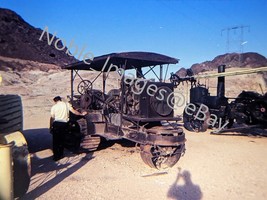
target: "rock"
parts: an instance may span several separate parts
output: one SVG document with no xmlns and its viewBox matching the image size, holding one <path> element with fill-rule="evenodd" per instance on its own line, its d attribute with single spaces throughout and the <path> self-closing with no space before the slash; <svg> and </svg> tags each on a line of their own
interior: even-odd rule
<svg viewBox="0 0 267 200">
<path fill-rule="evenodd" d="M 217 70 L 218 66 L 223 64 L 226 65 L 226 68 L 236 68 L 240 67 L 245 68 L 251 68 L 262 67 L 267 66 L 267 60 L 264 56 L 254 52 L 249 52 L 240 54 L 236 53 L 232 53 L 220 55 L 216 57 L 211 61 L 206 61 L 201 63 L 197 63 L 192 65 L 191 68 L 194 74 L 199 74 L 199 73 L 213 70 Z M 176 73 L 177 75 L 181 77 L 185 77 L 186 73 L 186 69 L 184 68 L 180 68 Z M 262 72 L 262 74 L 266 84 L 267 84 L 267 72 Z"/>
</svg>

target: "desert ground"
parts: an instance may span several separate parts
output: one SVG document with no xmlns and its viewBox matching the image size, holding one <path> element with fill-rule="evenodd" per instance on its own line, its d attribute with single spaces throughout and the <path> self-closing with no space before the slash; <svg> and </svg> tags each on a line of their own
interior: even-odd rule
<svg viewBox="0 0 267 200">
<path fill-rule="evenodd" d="M 58 94 L 65 97 L 70 93 L 70 73 L 66 71 L 51 71 L 47 72 L 35 71 L 17 73 L 3 72 L 2 76 L 4 81 L 0 89 L 0 93 L 9 94 L 20 94 L 23 100 L 24 114 L 24 134 L 28 142 L 32 160 L 32 174 L 30 187 L 27 193 L 22 199 L 91 199 L 95 200 L 110 199 L 142 199 L 151 200 L 172 199 L 176 200 L 223 199 L 252 199 L 263 200 L 267 199 L 267 192 L 266 188 L 267 182 L 267 143 L 266 130 L 256 129 L 250 129 L 243 133 L 232 132 L 220 135 L 210 135 L 210 130 L 204 133 L 192 133 L 185 130 L 187 140 L 185 154 L 173 168 L 158 170 L 150 168 L 144 164 L 135 145 L 127 141 L 103 141 L 100 149 L 89 154 L 82 154 L 76 155 L 66 150 L 64 158 L 57 162 L 53 162 L 51 147 L 52 138 L 48 130 L 50 108 L 53 104 L 51 99 Z M 253 85 L 259 90 L 257 80 L 262 81 L 255 75 L 247 79 L 248 74 L 245 78 L 233 79 L 225 94 L 236 95 L 238 91 L 246 90 Z M 177 109 L 176 115 L 182 114 Z M 243 82 L 237 86 L 236 82 Z"/>
</svg>

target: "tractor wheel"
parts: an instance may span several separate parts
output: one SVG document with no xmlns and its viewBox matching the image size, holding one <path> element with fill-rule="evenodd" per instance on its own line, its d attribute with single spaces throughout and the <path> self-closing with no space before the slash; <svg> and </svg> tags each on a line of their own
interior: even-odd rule
<svg viewBox="0 0 267 200">
<path fill-rule="evenodd" d="M 80 127 L 80 132 L 82 136 L 81 140 L 80 147 L 82 150 L 93 151 L 97 150 L 98 147 L 101 141 L 101 140 L 100 136 L 90 134 L 91 130 L 92 130 L 93 126 L 92 122 L 90 122 L 85 119 L 81 119 L 77 121 Z"/>
<path fill-rule="evenodd" d="M 183 116 L 184 127 L 189 131 L 194 132 L 204 132 L 208 129 L 209 125 L 208 124 L 208 120 L 210 116 L 210 111 L 206 112 L 206 116 L 205 116 L 204 120 L 195 119 L 195 117 L 200 107 L 198 105 L 194 105 L 196 106 L 196 108 L 195 112 L 190 115 L 188 114 L 184 111 Z"/>
<path fill-rule="evenodd" d="M 140 146 L 141 150 L 140 154 L 142 159 L 144 162 L 146 164 L 152 168 L 162 169 L 170 167 L 172 167 L 177 163 L 185 149 L 185 145 L 183 144 L 176 147 L 166 147 L 147 145 L 142 145 Z"/>
<path fill-rule="evenodd" d="M 90 151 L 94 151 L 97 150 L 98 147 L 101 141 L 101 138 L 99 136 L 93 135 L 86 135 L 82 140 L 80 147 L 83 149 Z"/>
<path fill-rule="evenodd" d="M 13 143 L 12 153 L 13 163 L 14 190 L 14 197 L 19 197 L 23 195 L 27 192 L 30 182 L 31 169 L 30 156 L 28 149 L 27 143 L 23 135 L 20 131 L 22 131 L 23 127 L 23 118 L 21 98 L 17 95 L 0 95 L 0 130 L 1 138 L 0 136 L 1 143 L 6 144 Z"/>
</svg>

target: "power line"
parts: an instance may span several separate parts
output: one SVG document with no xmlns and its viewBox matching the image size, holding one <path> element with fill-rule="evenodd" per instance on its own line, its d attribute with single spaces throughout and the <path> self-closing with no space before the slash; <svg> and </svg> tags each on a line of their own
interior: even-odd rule
<svg viewBox="0 0 267 200">
<path fill-rule="evenodd" d="M 230 43 L 234 42 L 232 41 L 234 40 L 230 40 L 230 39 L 232 35 L 230 35 L 230 34 L 233 30 L 235 34 L 238 30 L 239 32 L 239 37 L 238 41 L 239 49 L 240 53 L 243 53 L 243 45 L 247 42 L 245 41 L 244 40 L 244 29 L 248 28 L 248 32 L 250 32 L 250 26 L 246 25 L 238 25 L 240 26 L 235 26 L 229 27 L 222 29 L 221 30 L 221 36 L 225 30 L 226 31 L 227 31 L 226 48 L 227 53 L 229 53 L 230 49 Z"/>
</svg>

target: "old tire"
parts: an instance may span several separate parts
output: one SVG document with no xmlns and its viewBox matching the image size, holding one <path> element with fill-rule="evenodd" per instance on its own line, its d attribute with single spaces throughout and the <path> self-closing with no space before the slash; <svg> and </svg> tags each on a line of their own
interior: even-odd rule
<svg viewBox="0 0 267 200">
<path fill-rule="evenodd" d="M 17 131 L 22 131 L 23 127 L 23 121 L 22 104 L 20 96 L 16 95 L 0 95 L 0 133 L 9 133 Z"/>
</svg>

